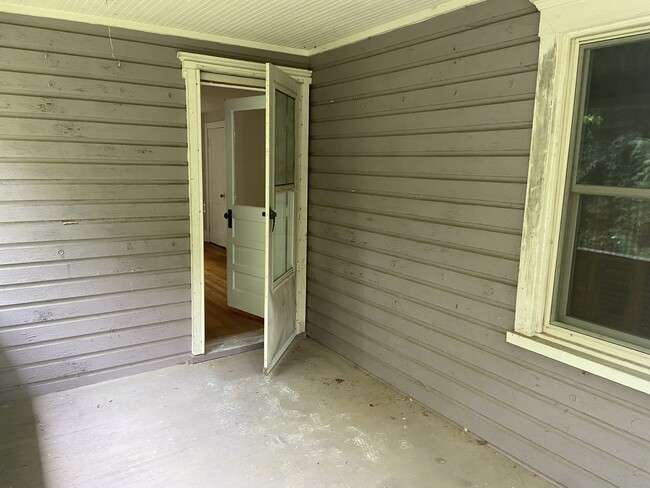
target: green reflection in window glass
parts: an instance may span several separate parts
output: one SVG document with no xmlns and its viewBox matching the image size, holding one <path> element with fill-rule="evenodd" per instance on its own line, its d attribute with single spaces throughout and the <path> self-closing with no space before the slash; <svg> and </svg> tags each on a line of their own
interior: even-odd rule
<svg viewBox="0 0 650 488">
<path fill-rule="evenodd" d="M 589 62 L 586 95 L 576 178 L 578 184 L 620 187 L 650 188 L 650 84 L 650 39 L 587 50 Z"/>
</svg>

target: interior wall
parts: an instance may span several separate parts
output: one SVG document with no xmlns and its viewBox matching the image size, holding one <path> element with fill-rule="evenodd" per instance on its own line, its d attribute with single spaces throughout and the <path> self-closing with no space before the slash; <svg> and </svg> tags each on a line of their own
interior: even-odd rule
<svg viewBox="0 0 650 488">
<path fill-rule="evenodd" d="M 209 164 L 208 158 L 207 143 L 205 139 L 205 124 L 213 122 L 223 122 L 225 118 L 224 111 L 224 101 L 233 99 L 264 95 L 258 91 L 231 88 L 202 84 L 201 87 L 201 116 L 203 149 L 202 153 L 203 161 L 203 196 L 205 207 L 207 210 L 204 214 L 204 241 L 208 242 L 208 221 L 210 218 L 210 211 L 214 208 L 211 204 L 210 200 L 214 198 L 219 198 L 219 192 L 215 192 L 215 196 L 211 194 L 207 175 L 209 174 L 208 168 Z M 227 178 L 224 165 L 223 173 L 220 177 L 224 183 Z M 226 186 L 225 183 L 222 186 L 224 195 Z"/>
<path fill-rule="evenodd" d="M 0 328 L 0 348 L 4 349 L 0 366 L 0 401 L 25 394 L 59 390 L 185 361 L 190 355 L 190 303 L 189 236 L 185 93 L 177 51 L 182 50 L 304 67 L 307 59 L 222 45 L 113 29 L 110 41 L 106 27 L 3 14 L 0 18 L 0 108 Z"/>
<path fill-rule="evenodd" d="M 222 87 L 207 85 L 201 85 L 201 115 L 203 123 L 222 121 L 224 120 L 224 101 L 230 99 L 243 98 L 253 96 L 258 96 L 263 95 L 263 92 Z"/>
<path fill-rule="evenodd" d="M 539 472 L 567 487 L 650 487 L 650 409 L 649 396 L 505 343 L 506 331 L 513 330 L 519 254 L 536 81 L 539 18 L 536 9 L 526 0 L 489 0 L 483 3 L 313 57 L 313 83 L 311 112 L 307 334 Z"/>
<path fill-rule="evenodd" d="M 265 127 L 266 121 L 264 108 L 256 110 L 248 110 L 235 113 L 234 122 L 235 139 L 234 143 L 235 159 L 235 204 L 242 205 L 264 207 L 266 188 L 265 182 L 266 164 L 265 160 L 266 144 L 266 134 Z"/>
</svg>

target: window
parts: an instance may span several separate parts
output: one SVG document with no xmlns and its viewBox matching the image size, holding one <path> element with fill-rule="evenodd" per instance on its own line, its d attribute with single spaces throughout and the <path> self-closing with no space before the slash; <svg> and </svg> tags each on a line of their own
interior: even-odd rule
<svg viewBox="0 0 650 488">
<path fill-rule="evenodd" d="M 580 53 L 578 104 L 574 113 L 572 145 L 564 209 L 563 242 L 560 258 L 558 283 L 556 287 L 553 315 L 557 322 L 576 330 L 642 350 L 650 349 L 650 39 L 632 38 L 619 41 L 583 46 Z"/>
<path fill-rule="evenodd" d="M 621 0 L 614 5 L 604 0 L 594 0 L 593 12 L 587 17 L 576 3 L 569 0 L 532 0 L 541 10 L 539 68 L 516 308 L 515 330 L 506 334 L 509 342 L 650 394 L 650 15 L 638 0 Z"/>
</svg>

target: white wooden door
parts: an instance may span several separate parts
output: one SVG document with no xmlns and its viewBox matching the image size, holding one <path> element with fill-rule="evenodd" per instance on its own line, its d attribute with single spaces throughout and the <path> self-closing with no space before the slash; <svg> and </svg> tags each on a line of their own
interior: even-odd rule
<svg viewBox="0 0 650 488">
<path fill-rule="evenodd" d="M 223 216 L 227 209 L 226 202 L 226 187 L 227 183 L 226 172 L 225 122 L 212 122 L 205 124 L 204 136 L 207 184 L 205 196 L 207 211 L 207 231 L 206 236 L 208 241 L 224 248 L 227 244 L 227 223 Z"/>
<path fill-rule="evenodd" d="M 269 374 L 297 334 L 296 279 L 295 253 L 296 203 L 299 199 L 297 193 L 297 174 L 299 121 L 301 112 L 300 83 L 271 64 L 267 64 L 266 95 L 266 198 L 265 295 L 264 368 L 265 374 Z"/>
<path fill-rule="evenodd" d="M 265 96 L 258 96 L 225 101 L 225 112 L 227 184 L 226 193 L 227 210 L 224 216 L 227 224 L 227 297 L 229 306 L 260 316 L 264 316 L 264 268 L 265 246 L 264 218 L 265 188 Z"/>
</svg>

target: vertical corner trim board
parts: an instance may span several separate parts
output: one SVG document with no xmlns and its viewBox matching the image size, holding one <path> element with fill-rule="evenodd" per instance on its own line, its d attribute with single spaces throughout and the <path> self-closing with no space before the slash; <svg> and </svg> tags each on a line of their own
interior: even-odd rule
<svg viewBox="0 0 650 488">
<path fill-rule="evenodd" d="M 647 396 L 506 344 L 505 332 L 513 329 L 516 285 L 536 81 L 539 13 L 527 0 L 492 0 L 312 57 L 313 81 L 311 112 L 307 334 L 565 487 L 650 487 L 650 409 Z"/>
<path fill-rule="evenodd" d="M 276 61 L 267 58 L 273 53 L 114 29 L 110 40 L 105 27 L 5 14 L 0 18 L 0 266 L 0 403 L 24 395 L 60 390 L 182 362 L 190 357 L 190 268 L 185 96 L 178 50 L 189 50 L 199 53 Z M 306 65 L 306 60 L 292 57 L 291 62 Z M 285 54 L 277 61 L 287 64 Z"/>
</svg>

